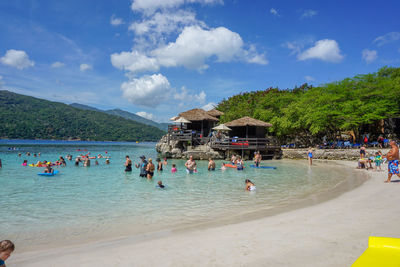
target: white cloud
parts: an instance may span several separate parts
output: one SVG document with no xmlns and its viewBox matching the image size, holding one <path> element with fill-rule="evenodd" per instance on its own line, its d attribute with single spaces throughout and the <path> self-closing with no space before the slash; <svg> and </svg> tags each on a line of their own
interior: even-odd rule
<svg viewBox="0 0 400 267">
<path fill-rule="evenodd" d="M 311 18 L 314 16 L 318 14 L 319 13 L 315 10 L 314 10 L 308 9 L 310 10 L 304 10 L 301 15 L 300 19 Z"/>
<path fill-rule="evenodd" d="M 123 96 L 128 99 L 132 103 L 141 106 L 148 106 L 152 107 L 157 105 L 170 97 L 171 91 L 171 87 L 169 82 L 167 78 L 161 74 L 154 74 L 150 76 L 148 75 L 138 78 L 131 78 L 128 82 L 124 82 L 121 86 L 121 90 L 123 91 Z"/>
<path fill-rule="evenodd" d="M 187 103 L 191 103 L 194 102 L 197 104 L 204 104 L 206 100 L 206 93 L 203 91 L 202 91 L 198 94 L 194 94 L 189 92 L 185 87 L 182 87 L 180 92 L 176 92 L 174 95 L 174 99 L 179 100 L 182 102 L 182 105 Z"/>
<path fill-rule="evenodd" d="M 208 59 L 215 56 L 217 62 L 229 62 L 237 60 L 242 60 L 248 62 L 256 62 L 260 64 L 266 64 L 268 63 L 264 57 L 264 55 L 259 55 L 250 50 L 248 51 L 243 48 L 243 41 L 239 34 L 233 32 L 226 28 L 222 27 L 206 30 L 196 26 L 185 27 L 185 28 L 175 41 L 163 47 L 156 49 L 152 53 L 158 60 L 159 64 L 166 67 L 184 66 L 189 69 L 196 69 L 200 71 L 209 67 L 205 62 Z"/>
<path fill-rule="evenodd" d="M 336 63 L 341 61 L 344 57 L 341 53 L 338 43 L 334 40 L 324 39 L 325 40 L 321 40 L 317 41 L 313 47 L 309 48 L 301 53 L 297 56 L 298 60 L 317 59 L 324 61 Z"/>
<path fill-rule="evenodd" d="M 114 26 L 117 26 L 125 23 L 124 22 L 121 18 L 118 18 L 113 15 L 110 20 L 110 24 Z"/>
<path fill-rule="evenodd" d="M 370 63 L 376 60 L 377 56 L 377 51 L 375 50 L 364 49 L 362 52 L 362 59 L 366 61 L 365 62 L 369 64 Z"/>
<path fill-rule="evenodd" d="M 80 65 L 80 71 L 84 72 L 84 71 L 92 69 L 92 66 L 88 64 L 84 64 L 86 63 Z"/>
<path fill-rule="evenodd" d="M 145 55 L 137 51 L 133 51 L 131 52 L 127 52 L 115 53 L 111 55 L 111 62 L 113 66 L 119 69 L 123 70 L 127 70 L 132 72 L 151 71 L 157 71 L 160 67 L 157 59 L 148 57 Z"/>
<path fill-rule="evenodd" d="M 315 78 L 311 76 L 308 76 L 308 75 L 304 77 L 306 81 L 311 82 L 311 81 L 315 81 Z"/>
<path fill-rule="evenodd" d="M 51 67 L 54 68 L 59 68 L 65 66 L 65 64 L 61 62 L 55 61 L 57 62 L 52 63 Z"/>
<path fill-rule="evenodd" d="M 154 120 L 154 115 L 150 113 L 148 113 L 144 111 L 139 111 L 141 112 L 137 112 L 136 115 L 137 115 L 150 120 Z"/>
<path fill-rule="evenodd" d="M 213 109 L 218 105 L 212 102 L 209 102 L 209 103 L 201 107 L 202 109 L 208 111 Z"/>
<path fill-rule="evenodd" d="M 180 6 L 186 3 L 190 3 L 211 4 L 223 4 L 223 0 L 134 0 L 132 3 L 131 7 L 133 11 L 137 11 L 145 13 L 150 14 L 159 9 L 175 8 Z"/>
<path fill-rule="evenodd" d="M 111 61 L 113 66 L 120 69 L 133 72 L 150 71 L 157 71 L 161 67 L 176 67 L 183 66 L 189 69 L 194 69 L 201 71 L 208 68 L 206 61 L 211 58 L 215 57 L 217 62 L 223 62 L 242 61 L 257 64 L 269 64 L 264 54 L 259 54 L 253 46 L 246 50 L 242 39 L 240 35 L 223 27 L 207 30 L 201 28 L 197 26 L 190 26 L 185 28 L 175 41 L 148 52 L 152 56 L 148 56 L 138 51 L 115 53 L 111 55 Z"/>
<path fill-rule="evenodd" d="M 278 12 L 275 8 L 271 8 L 270 11 L 270 13 L 274 15 L 275 16 L 279 16 Z"/>
<path fill-rule="evenodd" d="M 31 61 L 25 51 L 21 50 L 17 50 L 11 49 L 6 52 L 5 56 L 0 58 L 0 62 L 6 65 L 8 65 L 16 68 L 21 70 L 25 68 L 32 67 L 35 65 L 34 61 Z"/>
<path fill-rule="evenodd" d="M 395 41 L 400 40 L 400 32 L 391 32 L 381 36 L 377 37 L 373 42 L 379 46 L 386 45 L 384 44 L 390 43 Z"/>
<path fill-rule="evenodd" d="M 140 22 L 135 22 L 130 25 L 129 30 L 135 31 L 135 34 L 140 36 L 143 35 L 153 34 L 159 36 L 162 34 L 169 34 L 175 32 L 179 29 L 182 30 L 184 26 L 195 25 L 200 25 L 205 27 L 204 23 L 196 19 L 196 15 L 194 12 L 183 10 L 172 11 L 155 12 L 151 17 L 146 17 Z"/>
</svg>

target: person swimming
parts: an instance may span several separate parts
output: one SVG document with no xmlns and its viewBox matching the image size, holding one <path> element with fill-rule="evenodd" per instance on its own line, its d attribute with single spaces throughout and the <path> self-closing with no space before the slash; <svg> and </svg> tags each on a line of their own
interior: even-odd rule
<svg viewBox="0 0 400 267">
<path fill-rule="evenodd" d="M 28 165 L 28 161 L 25 159 L 22 164 L 22 166 L 27 166 Z"/>
<path fill-rule="evenodd" d="M 156 187 L 162 189 L 166 188 L 165 187 L 165 185 L 163 185 L 161 180 L 159 181 L 158 182 Z"/>
<path fill-rule="evenodd" d="M 248 179 L 246 179 L 245 182 L 246 186 L 246 190 L 251 191 L 257 190 L 256 189 L 255 184 Z"/>
</svg>

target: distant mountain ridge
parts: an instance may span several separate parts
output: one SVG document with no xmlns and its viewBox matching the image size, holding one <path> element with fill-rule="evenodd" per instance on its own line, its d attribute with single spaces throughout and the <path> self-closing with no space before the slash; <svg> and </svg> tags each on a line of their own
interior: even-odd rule
<svg viewBox="0 0 400 267">
<path fill-rule="evenodd" d="M 77 103 L 73 103 L 69 105 L 71 106 L 79 109 L 86 110 L 97 111 L 106 113 L 112 115 L 121 117 L 148 125 L 156 127 L 164 131 L 167 131 L 168 127 L 168 123 L 158 123 L 154 121 L 147 119 L 136 114 L 119 109 L 105 110 L 101 110 L 94 107 L 89 106 L 82 104 Z"/>
<path fill-rule="evenodd" d="M 70 140 L 111 141 L 157 141 L 166 133 L 155 127 L 99 111 L 94 108 L 83 110 L 82 107 L 78 108 L 62 103 L 50 101 L 29 96 L 18 94 L 4 90 L 0 90 L 0 138 L 17 139 L 47 139 Z"/>
</svg>

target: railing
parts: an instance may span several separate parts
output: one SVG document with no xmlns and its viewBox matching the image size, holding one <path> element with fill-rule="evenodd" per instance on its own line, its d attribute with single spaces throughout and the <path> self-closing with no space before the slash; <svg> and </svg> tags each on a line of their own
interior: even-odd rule
<svg viewBox="0 0 400 267">
<path fill-rule="evenodd" d="M 224 150 L 228 149 L 239 150 L 265 150 L 268 148 L 275 148 L 275 146 L 270 144 L 269 140 L 266 138 L 224 138 L 226 139 L 218 140 L 218 139 L 211 142 L 211 147 L 216 149 L 220 149 Z"/>
</svg>

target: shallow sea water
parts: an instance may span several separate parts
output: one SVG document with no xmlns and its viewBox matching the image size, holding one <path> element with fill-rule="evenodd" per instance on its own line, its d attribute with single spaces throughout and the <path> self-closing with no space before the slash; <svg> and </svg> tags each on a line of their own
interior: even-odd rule
<svg viewBox="0 0 400 267">
<path fill-rule="evenodd" d="M 124 165 L 125 154 L 130 156 L 134 163 L 139 161 L 140 154 L 155 159 L 157 155 L 153 143 L 64 142 L 34 141 L 2 141 L 0 143 L 0 158 L 4 166 L 0 171 L 0 188 L 2 193 L 0 200 L 0 237 L 13 240 L 22 251 L 31 250 L 54 245 L 67 245 L 85 241 L 128 235 L 135 235 L 184 226 L 194 225 L 259 210 L 286 206 L 311 196 L 331 190 L 352 175 L 351 171 L 334 165 L 318 164 L 310 168 L 305 161 L 263 161 L 264 166 L 277 166 L 277 170 L 249 168 L 252 162 L 245 162 L 245 171 L 238 171 L 234 169 L 220 170 L 222 161 L 217 161 L 217 170 L 212 172 L 207 171 L 207 161 L 197 161 L 199 173 L 188 175 L 184 169 L 185 160 L 168 160 L 168 165 L 150 181 L 139 177 L 139 170 L 134 168 L 132 173 L 124 173 Z M 87 149 L 92 155 L 103 154 L 107 151 L 111 162 L 110 166 L 105 164 L 105 159 L 98 159 L 99 165 L 95 167 L 93 159 L 90 167 L 74 166 L 74 161 L 67 161 L 67 167 L 56 167 L 60 173 L 52 177 L 43 177 L 36 174 L 44 168 L 26 167 L 21 165 L 25 158 L 30 164 L 40 160 L 55 161 L 60 156 L 71 154 L 75 157 L 84 152 L 78 152 L 77 149 Z M 251 179 L 258 188 L 255 192 L 244 191 L 244 179 Z M 165 190 L 156 189 L 158 179 L 168 186 Z M 41 157 L 26 156 L 27 151 L 34 153 L 41 152 Z M 170 170 L 172 164 L 177 164 L 178 173 L 172 174 Z M 20 158 L 17 153 L 23 153 Z M 13 146 L 17 150 L 10 150 Z"/>
</svg>

